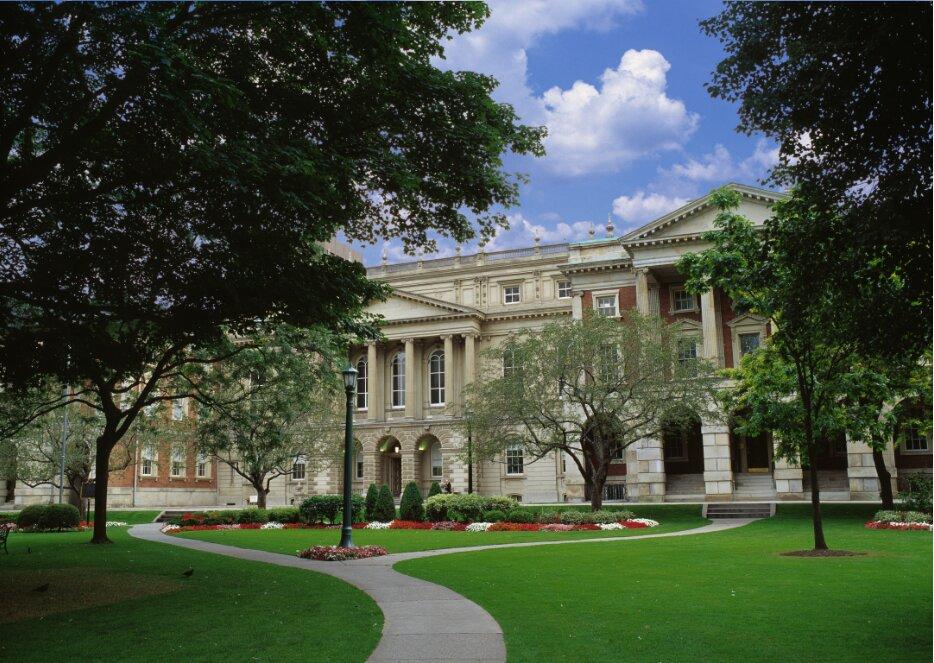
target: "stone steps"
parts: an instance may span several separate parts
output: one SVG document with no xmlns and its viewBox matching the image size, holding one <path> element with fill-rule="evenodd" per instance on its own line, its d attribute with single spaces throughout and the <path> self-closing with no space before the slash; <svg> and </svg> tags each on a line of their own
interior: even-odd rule
<svg viewBox="0 0 934 663">
<path fill-rule="evenodd" d="M 707 504 L 704 515 L 709 519 L 746 518 L 767 518 L 772 516 L 774 506 L 770 503 L 730 503 L 717 503 Z"/>
</svg>

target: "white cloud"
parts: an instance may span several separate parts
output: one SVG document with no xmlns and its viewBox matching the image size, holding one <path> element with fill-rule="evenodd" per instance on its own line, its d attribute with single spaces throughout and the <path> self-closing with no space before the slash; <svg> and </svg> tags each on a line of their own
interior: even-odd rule
<svg viewBox="0 0 934 663">
<path fill-rule="evenodd" d="M 631 225 L 641 224 L 663 215 L 687 203 L 688 199 L 675 196 L 667 196 L 656 192 L 648 193 L 640 190 L 632 196 L 622 195 L 613 200 L 613 213 L 621 219 Z"/>
<path fill-rule="evenodd" d="M 614 170 L 640 157 L 661 151 L 679 149 L 696 128 L 699 119 L 696 114 L 688 112 L 683 102 L 668 97 L 666 93 L 668 62 L 658 51 L 648 50 L 626 50 L 617 68 L 604 70 L 599 88 L 578 80 L 568 90 L 552 87 L 542 97 L 549 134 L 545 142 L 552 168 L 574 176 L 600 170 Z"/>
<path fill-rule="evenodd" d="M 580 221 L 569 223 L 561 221 L 555 224 L 554 228 L 549 229 L 543 225 L 534 223 L 525 218 L 520 212 L 508 216 L 509 224 L 509 229 L 498 229 L 494 237 L 485 247 L 486 252 L 505 250 L 512 248 L 533 246 L 536 237 L 540 238 L 541 244 L 549 244 L 583 240 L 588 238 L 590 230 L 593 225 L 588 221 Z"/>
<path fill-rule="evenodd" d="M 669 98 L 666 93 L 666 75 L 670 65 L 659 52 L 651 50 L 626 50 L 617 67 L 606 69 L 596 85 L 578 80 L 568 89 L 553 87 L 540 96 L 534 94 L 528 82 L 528 51 L 544 36 L 572 29 L 604 31 L 615 27 L 622 18 L 642 11 L 641 0 L 590 0 L 586 2 L 568 2 L 564 0 L 491 2 L 491 16 L 479 30 L 455 37 L 446 47 L 446 61 L 438 64 L 449 68 L 479 71 L 493 76 L 501 83 L 493 97 L 513 105 L 525 123 L 548 127 L 546 166 L 559 173 L 575 176 L 601 170 L 613 171 L 639 157 L 666 150 L 679 148 L 696 127 L 698 117 L 687 111 L 682 101 Z"/>
<path fill-rule="evenodd" d="M 685 162 L 659 171 L 663 179 L 671 181 L 686 180 L 691 182 L 722 183 L 733 180 L 755 183 L 765 177 L 778 160 L 778 147 L 761 138 L 751 155 L 740 161 L 735 160 L 727 148 L 720 144 L 715 145 L 714 150 L 698 159 L 692 158 Z"/>
</svg>

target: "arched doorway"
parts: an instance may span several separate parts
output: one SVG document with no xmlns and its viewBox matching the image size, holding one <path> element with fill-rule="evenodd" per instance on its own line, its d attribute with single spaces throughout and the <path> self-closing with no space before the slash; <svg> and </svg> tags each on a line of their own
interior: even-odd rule
<svg viewBox="0 0 934 663">
<path fill-rule="evenodd" d="M 426 496 L 432 482 L 439 482 L 445 477 L 445 467 L 442 450 L 442 444 L 436 436 L 426 433 L 419 438 L 416 447 L 415 474 L 420 490 Z"/>
<path fill-rule="evenodd" d="M 387 436 L 381 439 L 377 447 L 377 483 L 388 485 L 393 495 L 398 496 L 402 494 L 402 477 L 401 444 L 398 439 L 392 436 Z"/>
<path fill-rule="evenodd" d="M 684 411 L 670 414 L 664 421 L 661 434 L 666 481 L 666 498 L 671 499 L 703 499 L 705 493 L 704 476 L 703 441 L 700 418 L 693 412 Z"/>
</svg>

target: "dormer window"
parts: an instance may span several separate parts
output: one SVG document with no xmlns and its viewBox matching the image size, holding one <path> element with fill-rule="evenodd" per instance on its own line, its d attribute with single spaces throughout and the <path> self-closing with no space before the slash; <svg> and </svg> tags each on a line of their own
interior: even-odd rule
<svg viewBox="0 0 934 663">
<path fill-rule="evenodd" d="M 503 304 L 512 304 L 521 302 L 521 285 L 508 285 L 503 287 Z"/>
<path fill-rule="evenodd" d="M 682 287 L 677 288 L 672 288 L 671 292 L 672 296 L 672 311 L 676 313 L 692 312 L 696 310 L 696 300 L 695 296 L 687 291 Z"/>
</svg>

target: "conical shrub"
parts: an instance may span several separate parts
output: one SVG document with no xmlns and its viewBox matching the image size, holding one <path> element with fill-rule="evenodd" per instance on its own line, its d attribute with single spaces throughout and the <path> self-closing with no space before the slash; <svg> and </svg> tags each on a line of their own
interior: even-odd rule
<svg viewBox="0 0 934 663">
<path fill-rule="evenodd" d="M 439 482 L 433 481 L 430 486 L 428 494 L 428 498 L 438 494 L 441 494 L 442 492 Z"/>
<path fill-rule="evenodd" d="M 392 493 L 388 485 L 383 484 L 379 492 L 375 511 L 373 515 L 373 520 L 383 522 L 391 521 L 395 519 L 395 506 Z"/>
<path fill-rule="evenodd" d="M 365 516 L 368 521 L 377 519 L 375 517 L 379 494 L 379 489 L 375 483 L 371 483 L 368 488 L 365 499 Z"/>
<path fill-rule="evenodd" d="M 405 488 L 402 495 L 400 505 L 400 516 L 401 520 L 412 521 L 420 521 L 424 519 L 424 510 L 423 501 L 417 485 L 414 481 L 408 483 Z"/>
</svg>

